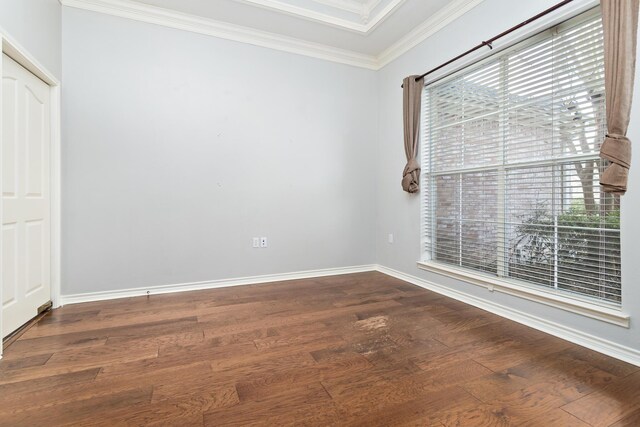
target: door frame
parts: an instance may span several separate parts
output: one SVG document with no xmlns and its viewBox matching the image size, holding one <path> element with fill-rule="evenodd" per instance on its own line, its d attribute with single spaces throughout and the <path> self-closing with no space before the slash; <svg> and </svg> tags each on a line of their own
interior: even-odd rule
<svg viewBox="0 0 640 427">
<path fill-rule="evenodd" d="M 54 308 L 60 307 L 61 252 L 61 105 L 60 100 L 61 82 L 40 63 L 25 49 L 3 29 L 0 26 L 0 41 L 1 51 L 49 85 L 51 98 L 50 121 L 51 143 L 50 150 L 50 194 L 51 246 L 50 251 L 51 261 L 50 265 L 51 299 Z M 2 321 L 2 306 L 0 303 L 0 337 L 4 336 Z M 2 182 L 2 173 L 1 150 L 0 153 L 0 189 Z M 0 198 L 0 223 L 2 223 L 2 198 Z M 0 301 L 2 301 L 2 278 L 0 274 Z M 0 100 L 2 100 L 2 85 L 0 85 Z M 2 58 L 0 54 L 0 70 L 2 70 Z M 2 257 L 2 245 L 0 245 L 0 260 Z M 0 358 L 2 358 L 2 345 L 0 345 Z M 0 101 L 0 118 L 2 111 L 2 105 Z M 0 128 L 0 144 L 2 136 L 1 127 Z"/>
</svg>

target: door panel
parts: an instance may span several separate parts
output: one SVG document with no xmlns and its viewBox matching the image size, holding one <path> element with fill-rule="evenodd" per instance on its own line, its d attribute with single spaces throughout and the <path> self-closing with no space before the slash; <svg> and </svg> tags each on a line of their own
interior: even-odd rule
<svg viewBox="0 0 640 427">
<path fill-rule="evenodd" d="M 2 121 L 2 188 L 4 197 L 16 197 L 17 193 L 17 177 L 18 169 L 17 165 L 18 157 L 16 116 L 13 121 L 8 118 Z M 3 79 L 2 93 L 3 99 L 3 111 L 17 110 L 17 81 L 8 77 Z"/>
<path fill-rule="evenodd" d="M 44 223 L 40 220 L 26 222 L 26 234 L 25 240 L 26 248 L 26 263 L 26 295 L 28 296 L 42 288 L 44 281 L 42 267 L 44 263 L 43 258 L 44 247 L 47 241 L 44 231 Z"/>
<path fill-rule="evenodd" d="M 2 112 L 2 223 L 2 300 L 3 336 L 6 336 L 37 315 L 38 307 L 50 300 L 50 87 L 7 56 L 3 54 L 2 85 L 3 89 Z"/>
<path fill-rule="evenodd" d="M 3 308 L 6 308 L 16 303 L 17 287 L 17 256 L 18 250 L 17 223 L 11 224 L 4 224 L 2 228 L 2 242 L 3 246 L 2 267 L 3 299 Z"/>
<path fill-rule="evenodd" d="M 26 112 L 28 122 L 25 126 L 26 138 L 26 161 L 25 165 L 26 187 L 26 197 L 42 197 L 44 165 L 43 158 L 45 149 L 44 146 L 46 142 L 47 146 L 49 141 L 45 141 L 44 133 L 44 123 L 45 115 L 43 103 L 35 96 L 28 86 L 25 92 Z"/>
</svg>

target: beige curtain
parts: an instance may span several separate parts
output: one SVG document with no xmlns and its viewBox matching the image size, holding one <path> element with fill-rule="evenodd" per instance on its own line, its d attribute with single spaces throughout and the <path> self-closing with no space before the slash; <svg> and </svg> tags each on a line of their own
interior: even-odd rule
<svg viewBox="0 0 640 427">
<path fill-rule="evenodd" d="M 600 157 L 611 162 L 600 178 L 601 188 L 605 193 L 624 194 L 627 188 L 627 181 L 631 158 L 631 143 L 626 134 L 630 118 L 635 72 L 638 18 L 640 0 L 602 0 L 601 4 L 605 49 L 605 87 L 608 133 L 601 147 Z"/>
<path fill-rule="evenodd" d="M 420 114 L 422 90 L 424 85 L 424 80 L 420 78 L 417 82 L 415 76 L 408 76 L 403 81 L 403 111 L 404 133 L 404 145 L 407 162 L 403 172 L 402 185 L 403 190 L 409 193 L 417 193 L 419 190 L 420 167 L 416 160 L 419 134 Z"/>
</svg>

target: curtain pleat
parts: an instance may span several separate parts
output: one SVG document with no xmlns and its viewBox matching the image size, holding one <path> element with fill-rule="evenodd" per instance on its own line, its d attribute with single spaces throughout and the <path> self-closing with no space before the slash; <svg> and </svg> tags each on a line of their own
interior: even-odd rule
<svg viewBox="0 0 640 427">
<path fill-rule="evenodd" d="M 406 77 L 403 81 L 403 113 L 404 135 L 404 145 L 407 163 L 403 171 L 402 186 L 403 190 L 409 193 L 415 193 L 419 192 L 419 187 L 420 167 L 416 159 L 418 148 L 419 128 L 422 91 L 424 86 L 424 80 L 421 78 L 416 82 L 417 75 Z"/>
<path fill-rule="evenodd" d="M 605 70 L 605 83 L 607 122 L 608 132 L 600 151 L 600 157 L 611 162 L 601 176 L 600 183 L 602 190 L 607 193 L 624 194 L 627 189 L 628 174 L 631 160 L 631 143 L 626 135 L 630 118 L 635 72 L 639 6 L 640 0 L 601 0 L 601 7 L 604 36 Z"/>
</svg>

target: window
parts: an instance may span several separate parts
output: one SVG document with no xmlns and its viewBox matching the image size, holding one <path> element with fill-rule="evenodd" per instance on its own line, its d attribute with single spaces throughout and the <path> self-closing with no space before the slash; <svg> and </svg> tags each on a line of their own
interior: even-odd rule
<svg viewBox="0 0 640 427">
<path fill-rule="evenodd" d="M 423 263 L 449 266 L 499 278 L 515 285 L 537 285 L 564 295 L 619 305 L 621 301 L 620 239 L 619 225 L 620 207 L 619 197 L 600 192 L 599 175 L 604 165 L 597 155 L 606 130 L 605 119 L 603 36 L 599 10 L 592 10 L 522 42 L 426 87 L 423 100 L 422 159 L 423 177 Z"/>
</svg>

